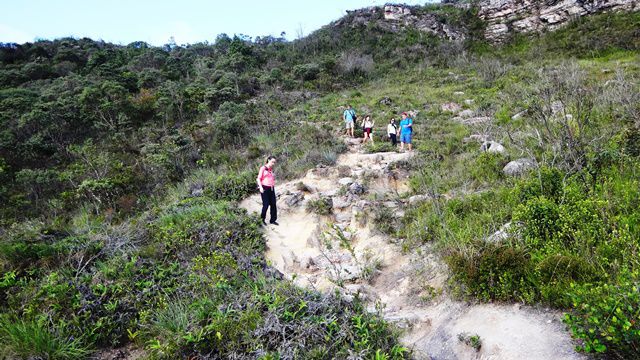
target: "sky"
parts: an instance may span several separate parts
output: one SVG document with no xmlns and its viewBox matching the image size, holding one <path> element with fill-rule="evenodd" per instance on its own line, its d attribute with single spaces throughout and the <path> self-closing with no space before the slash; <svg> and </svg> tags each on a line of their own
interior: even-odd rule
<svg viewBox="0 0 640 360">
<path fill-rule="evenodd" d="M 90 38 L 125 45 L 135 41 L 142 41 L 158 46 L 168 43 L 172 36 L 179 45 L 206 41 L 213 42 L 218 34 L 244 34 L 252 37 L 270 35 L 277 37 L 284 31 L 287 39 L 292 40 L 310 33 L 346 14 L 346 10 L 352 10 L 375 5 L 383 5 L 389 1 L 365 0 L 184 0 L 12 0 L 0 0 L 0 42 L 32 42 L 37 39 L 53 39 L 65 37 Z M 407 1 L 406 5 L 424 4 L 428 1 Z"/>
</svg>

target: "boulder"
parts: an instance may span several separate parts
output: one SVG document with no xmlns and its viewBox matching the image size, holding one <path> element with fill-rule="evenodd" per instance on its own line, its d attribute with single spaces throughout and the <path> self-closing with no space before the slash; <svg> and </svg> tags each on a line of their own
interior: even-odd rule
<svg viewBox="0 0 640 360">
<path fill-rule="evenodd" d="M 349 187 L 349 192 L 355 195 L 360 195 L 364 193 L 365 191 L 365 190 L 364 186 L 356 182 L 353 182 Z"/>
<path fill-rule="evenodd" d="M 503 174 L 510 176 L 519 176 L 532 169 L 536 167 L 536 163 L 534 160 L 527 158 L 522 158 L 509 162 L 503 169 Z"/>
<path fill-rule="evenodd" d="M 484 141 L 480 148 L 481 152 L 497 153 L 501 154 L 505 153 L 506 150 L 505 150 L 504 146 L 494 141 Z"/>
<path fill-rule="evenodd" d="M 384 18 L 387 20 L 400 20 L 406 17 L 411 15 L 410 8 L 399 5 L 384 5 Z"/>
<path fill-rule="evenodd" d="M 348 207 L 351 205 L 351 201 L 350 197 L 344 196 L 340 197 L 334 197 L 333 200 L 333 207 L 336 209 L 343 209 Z"/>
<path fill-rule="evenodd" d="M 285 199 L 285 202 L 288 207 L 291 207 L 298 206 L 304 198 L 304 194 L 302 192 L 298 192 L 287 196 Z"/>
<path fill-rule="evenodd" d="M 342 186 L 346 186 L 351 185 L 354 181 L 354 179 L 350 177 L 345 177 L 340 179 L 339 178 L 338 183 Z"/>
<path fill-rule="evenodd" d="M 383 204 L 384 206 L 389 208 L 394 209 L 398 208 L 398 204 L 394 201 L 385 201 L 387 202 L 383 202 Z"/>
<path fill-rule="evenodd" d="M 527 112 L 527 110 L 525 110 L 520 112 L 519 112 L 515 114 L 510 118 L 513 120 L 518 120 L 525 116 Z"/>
<path fill-rule="evenodd" d="M 508 239 L 509 237 L 509 231 L 511 227 L 511 222 L 508 222 L 500 227 L 500 229 L 488 237 L 486 239 L 487 242 L 497 243 Z"/>
<path fill-rule="evenodd" d="M 321 194 L 318 195 L 321 197 L 333 197 L 337 195 L 338 191 L 338 189 L 334 189 L 336 188 L 319 193 Z"/>
<path fill-rule="evenodd" d="M 352 214 L 347 212 L 341 212 L 335 214 L 335 221 L 338 223 L 347 223 L 351 221 Z"/>
<path fill-rule="evenodd" d="M 467 105 L 473 105 L 475 101 L 472 99 L 466 99 L 465 101 L 464 99 L 464 103 Z"/>
<path fill-rule="evenodd" d="M 337 281 L 353 281 L 358 279 L 362 277 L 362 268 L 355 264 L 345 264 L 335 268 L 331 268 L 329 272 L 332 278 Z"/>
<path fill-rule="evenodd" d="M 390 98 L 385 96 L 380 100 L 379 101 L 379 102 L 381 105 L 390 106 L 394 103 L 393 102 Z"/>
</svg>

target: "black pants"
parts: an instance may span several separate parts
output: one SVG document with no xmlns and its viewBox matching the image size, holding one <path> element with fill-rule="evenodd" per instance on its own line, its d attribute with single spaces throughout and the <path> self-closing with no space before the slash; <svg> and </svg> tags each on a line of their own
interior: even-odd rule
<svg viewBox="0 0 640 360">
<path fill-rule="evenodd" d="M 397 144 L 397 138 L 396 134 L 389 134 L 393 147 L 394 146 L 398 145 Z"/>
<path fill-rule="evenodd" d="M 261 217 L 264 222 L 266 218 L 267 209 L 270 207 L 270 221 L 271 223 L 275 222 L 277 218 L 276 197 L 275 192 L 273 187 L 263 186 L 264 191 L 261 193 L 262 203 L 263 204 L 262 208 Z"/>
</svg>

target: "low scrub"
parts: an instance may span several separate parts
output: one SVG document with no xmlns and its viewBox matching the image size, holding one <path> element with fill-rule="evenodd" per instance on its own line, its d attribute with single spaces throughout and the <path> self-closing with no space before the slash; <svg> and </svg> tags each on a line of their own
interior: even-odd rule
<svg viewBox="0 0 640 360">
<path fill-rule="evenodd" d="M 306 208 L 307 212 L 311 212 L 320 215 L 330 215 L 332 212 L 333 203 L 331 198 L 325 197 L 321 197 L 321 198 L 310 200 L 307 203 Z"/>
</svg>

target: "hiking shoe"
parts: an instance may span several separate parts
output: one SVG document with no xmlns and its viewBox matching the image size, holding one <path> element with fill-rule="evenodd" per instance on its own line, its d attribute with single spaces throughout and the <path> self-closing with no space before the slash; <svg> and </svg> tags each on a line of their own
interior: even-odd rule
<svg viewBox="0 0 640 360">
<path fill-rule="evenodd" d="M 270 224 L 274 225 L 279 226 L 279 223 L 276 221 L 272 221 L 274 222 L 270 222 Z"/>
<path fill-rule="evenodd" d="M 267 226 L 267 224 L 265 220 L 263 218 L 262 223 L 262 225 Z"/>
</svg>

